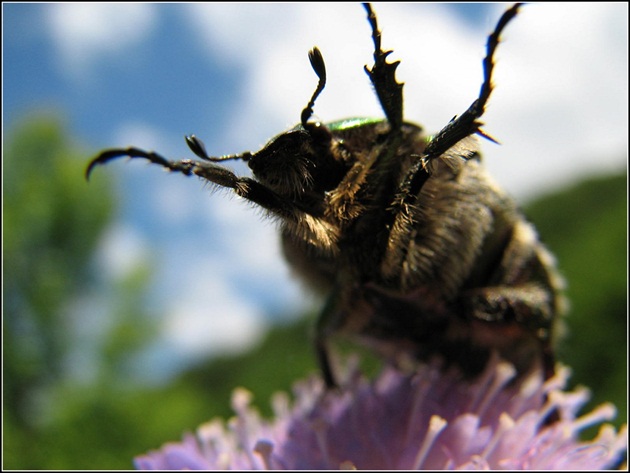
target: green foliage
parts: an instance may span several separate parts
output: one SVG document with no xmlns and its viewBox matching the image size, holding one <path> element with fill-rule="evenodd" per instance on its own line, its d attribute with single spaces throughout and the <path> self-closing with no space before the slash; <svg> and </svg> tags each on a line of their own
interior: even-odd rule
<svg viewBox="0 0 630 473">
<path fill-rule="evenodd" d="M 556 256 L 568 284 L 567 295 L 570 301 L 570 311 L 566 319 L 567 333 L 558 346 L 558 359 L 572 369 L 572 382 L 590 387 L 593 395 L 590 407 L 610 400 L 619 409 L 615 424 L 620 425 L 627 420 L 627 265 L 628 257 L 627 224 L 627 173 L 617 175 L 597 177 L 580 183 L 562 192 L 538 199 L 527 207 L 527 213 L 536 225 L 542 238 Z"/>
<path fill-rule="evenodd" d="M 3 393 L 4 467 L 19 469 L 88 469 L 107 466 L 129 468 L 132 452 L 117 460 L 122 445 L 133 445 L 133 432 L 142 429 L 137 418 L 129 415 L 129 405 L 118 401 L 125 396 L 119 393 L 130 377 L 126 372 L 129 358 L 148 341 L 151 334 L 138 297 L 146 286 L 147 268 L 138 267 L 114 282 L 115 297 L 109 321 L 100 325 L 100 336 L 90 338 L 86 323 L 89 309 L 94 301 L 93 293 L 107 290 L 105 282 L 98 276 L 93 259 L 99 241 L 113 213 L 113 194 L 108 179 L 102 178 L 88 186 L 84 178 L 86 155 L 71 140 L 59 119 L 51 115 L 38 115 L 26 120 L 10 132 L 4 148 L 3 175 L 4 192 L 3 210 Z M 95 356 L 86 380 L 76 374 L 77 357 Z"/>
<path fill-rule="evenodd" d="M 317 371 L 316 363 L 309 334 L 311 317 L 304 317 L 297 322 L 276 327 L 268 333 L 262 344 L 251 351 L 238 357 L 226 357 L 216 358 L 183 374 L 176 383 L 182 386 L 196 386 L 218 411 L 211 415 L 225 418 L 232 415 L 229 405 L 230 396 L 234 388 L 238 386 L 245 387 L 254 394 L 257 406 L 264 415 L 272 415 L 269 402 L 274 393 L 280 391 L 290 392 L 293 382 Z"/>
<path fill-rule="evenodd" d="M 111 199 L 104 195 L 104 182 L 91 194 L 87 193 L 85 183 L 81 176 L 77 155 L 58 122 L 50 117 L 38 117 L 19 128 L 6 144 L 4 158 L 3 250 L 4 270 L 3 326 L 4 336 L 5 372 L 4 403 L 23 422 L 33 424 L 30 392 L 50 384 L 62 376 L 64 356 L 72 340 L 72 321 L 68 315 L 70 300 L 87 289 L 91 279 L 88 263 L 104 224 L 112 209 Z"/>
</svg>

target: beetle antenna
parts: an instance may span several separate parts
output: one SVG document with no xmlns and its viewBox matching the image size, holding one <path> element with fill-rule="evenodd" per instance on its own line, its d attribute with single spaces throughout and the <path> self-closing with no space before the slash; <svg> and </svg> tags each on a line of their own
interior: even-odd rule
<svg viewBox="0 0 630 473">
<path fill-rule="evenodd" d="M 303 110 L 301 114 L 301 123 L 304 128 L 307 128 L 307 123 L 313 113 L 313 107 L 316 99 L 324 89 L 326 82 L 326 72 L 325 63 L 322 54 L 318 48 L 314 47 L 308 54 L 309 60 L 313 69 L 317 75 L 319 79 L 316 90 L 314 92 L 308 104 Z"/>
<path fill-rule="evenodd" d="M 207 161 L 213 162 L 217 162 L 235 159 L 239 159 L 244 161 L 248 161 L 251 157 L 251 152 L 246 152 L 241 154 L 227 155 L 222 156 L 218 157 L 212 157 L 207 154 L 206 150 L 205 145 L 202 140 L 194 135 L 186 135 L 185 138 L 187 144 L 194 154 L 200 158 Z"/>
</svg>

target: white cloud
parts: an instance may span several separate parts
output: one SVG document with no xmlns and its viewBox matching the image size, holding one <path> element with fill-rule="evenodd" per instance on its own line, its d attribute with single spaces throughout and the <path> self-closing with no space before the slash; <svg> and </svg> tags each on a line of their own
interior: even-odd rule
<svg viewBox="0 0 630 473">
<path fill-rule="evenodd" d="M 138 195 L 132 190 L 146 186 L 148 195 L 142 195 L 142 204 L 153 209 L 151 213 L 160 216 L 163 225 L 175 228 L 193 219 L 198 219 L 200 210 L 203 206 L 199 194 L 203 187 L 202 183 L 196 178 L 187 178 L 180 176 L 170 175 L 166 170 L 151 164 L 146 159 L 135 159 L 133 164 L 117 172 L 124 173 L 125 182 L 132 188 L 127 189 L 130 199 Z M 184 140 L 179 139 L 180 148 L 175 147 L 167 131 L 158 129 L 146 123 L 138 121 L 124 121 L 118 127 L 110 143 L 113 148 L 117 146 L 125 148 L 131 145 L 138 148 L 148 150 L 155 150 L 169 160 L 185 150 Z M 123 158 L 121 164 L 129 162 Z"/>
<path fill-rule="evenodd" d="M 627 5 L 598 4 L 586 3 L 566 8 L 565 4 L 537 4 L 524 7 L 521 22 L 517 22 L 504 43 L 495 81 L 497 87 L 486 120 L 488 126 L 505 144 L 500 147 L 487 146 L 491 169 L 506 187 L 527 195 L 572 181 L 581 175 L 622 169 L 626 165 L 628 96 L 627 91 Z"/>
<path fill-rule="evenodd" d="M 261 312 L 240 296 L 233 293 L 231 288 L 218 278 L 197 278 L 188 278 L 186 286 L 187 290 L 186 297 L 182 297 L 169 312 L 163 324 L 163 332 L 179 353 L 187 357 L 192 357 L 220 353 L 237 354 L 250 347 L 261 339 L 267 328 Z M 209 274 L 208 266 L 199 271 L 191 267 L 191 275 Z"/>
<path fill-rule="evenodd" d="M 61 70 L 73 78 L 82 78 L 89 73 L 90 66 L 102 55 L 117 53 L 130 45 L 143 39 L 154 25 L 156 17 L 154 5 L 146 3 L 73 3 L 59 3 L 47 5 L 47 18 L 53 41 L 59 50 L 61 57 Z"/>
<path fill-rule="evenodd" d="M 107 278 L 116 279 L 122 278 L 128 275 L 149 256 L 146 251 L 146 243 L 134 228 L 128 225 L 115 224 L 108 228 L 102 240 L 97 256 L 99 263 Z"/>
<path fill-rule="evenodd" d="M 145 146 L 150 147 L 156 147 L 166 146 L 167 142 L 163 139 L 164 133 L 143 122 L 135 121 L 122 121 L 114 134 L 112 146 L 120 146 L 125 147 L 132 143 L 141 148 Z"/>
</svg>

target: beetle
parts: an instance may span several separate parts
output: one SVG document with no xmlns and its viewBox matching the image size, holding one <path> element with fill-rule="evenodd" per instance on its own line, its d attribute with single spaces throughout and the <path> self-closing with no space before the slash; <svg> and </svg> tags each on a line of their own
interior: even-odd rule
<svg viewBox="0 0 630 473">
<path fill-rule="evenodd" d="M 427 359 L 437 355 L 473 376 L 482 370 L 493 351 L 512 363 L 520 373 L 540 365 L 548 378 L 554 371 L 553 341 L 556 323 L 563 310 L 562 282 L 553 258 L 513 200 L 493 182 L 482 165 L 477 135 L 495 142 L 482 128 L 481 118 L 492 91 L 493 58 L 502 32 L 522 6 L 517 3 L 505 11 L 488 39 L 483 65 L 484 77 L 478 96 L 467 109 L 432 136 L 403 118 L 403 86 L 395 77 L 400 61 L 388 62 L 391 50 L 383 51 L 376 15 L 369 4 L 364 4 L 374 46 L 374 66 L 365 68 L 386 118 L 353 118 L 330 123 L 312 121 L 313 106 L 326 85 L 326 68 L 322 53 L 316 46 L 309 53 L 310 63 L 319 81 L 296 126 L 274 137 L 260 151 L 215 157 L 208 154 L 203 142 L 193 134 L 185 137 L 187 145 L 199 159 L 168 160 L 159 154 L 133 147 L 104 150 L 90 161 L 86 171 L 87 179 L 95 167 L 120 157 L 141 158 L 174 172 L 197 176 L 215 186 L 226 188 L 261 208 L 279 223 L 284 255 L 296 274 L 316 291 L 328 296 L 315 328 L 314 345 L 326 386 L 338 385 L 329 354 L 329 338 L 341 332 L 365 342 L 390 360 Z M 254 177 L 239 177 L 221 164 L 230 160 L 246 161 Z"/>
</svg>

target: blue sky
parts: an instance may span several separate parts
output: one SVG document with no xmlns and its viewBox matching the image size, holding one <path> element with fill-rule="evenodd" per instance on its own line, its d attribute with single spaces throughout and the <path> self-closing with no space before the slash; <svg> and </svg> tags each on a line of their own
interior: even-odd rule
<svg viewBox="0 0 630 473">
<path fill-rule="evenodd" d="M 271 137 L 296 123 L 317 82 L 308 62 L 307 51 L 316 44 L 326 58 L 328 85 L 315 106 L 315 115 L 325 122 L 353 116 L 383 116 L 362 66 L 372 63 L 370 31 L 362 8 L 352 3 L 291 4 L 3 3 L 3 128 L 5 132 L 28 111 L 53 110 L 60 112 L 91 155 L 106 147 L 137 145 L 174 158 L 191 157 L 182 137 L 193 132 L 203 139 L 210 154 L 218 155 L 258 149 Z M 137 259 L 148 258 L 155 267 L 151 306 L 164 314 L 160 352 L 180 361 L 209 353 L 236 351 L 257 341 L 275 315 L 288 318 L 317 303 L 303 293 L 282 261 L 273 224 L 262 219 L 259 212 L 225 192 L 212 192 L 198 181 L 165 173 L 156 167 L 121 161 L 108 166 L 116 177 L 121 209 L 98 255 L 105 272 L 122 275 Z M 507 29 L 497 55 L 493 94 L 485 117 L 486 130 L 503 144 L 483 143 L 486 161 L 497 182 L 522 201 L 590 174 L 626 169 L 628 116 L 628 8 L 627 3 L 529 4 Z M 374 4 L 383 34 L 383 47 L 394 49 L 393 57 L 402 61 L 398 77 L 405 82 L 405 117 L 434 132 L 466 108 L 478 94 L 486 39 L 506 4 L 397 4 Z M 247 173 L 246 167 L 235 165 L 237 173 Z"/>
</svg>

